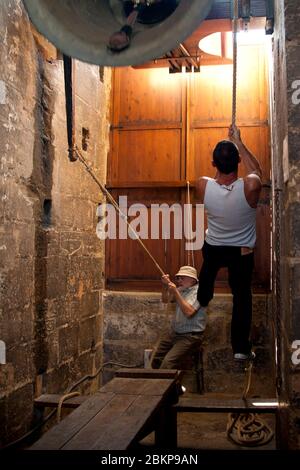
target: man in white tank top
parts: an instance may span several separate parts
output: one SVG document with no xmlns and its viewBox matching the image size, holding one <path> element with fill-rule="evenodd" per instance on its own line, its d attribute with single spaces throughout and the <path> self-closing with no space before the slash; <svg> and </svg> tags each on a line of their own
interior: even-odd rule
<svg viewBox="0 0 300 470">
<path fill-rule="evenodd" d="M 219 142 L 214 150 L 212 165 L 217 169 L 216 178 L 200 177 L 196 185 L 197 196 L 204 205 L 207 213 L 208 223 L 204 245 L 202 249 L 203 263 L 199 277 L 198 299 L 201 306 L 206 307 L 214 295 L 214 285 L 217 274 L 221 267 L 227 267 L 229 284 L 233 295 L 233 306 L 231 326 L 231 342 L 235 360 L 241 360 L 250 359 L 256 357 L 251 351 L 250 333 L 252 317 L 252 303 L 251 282 L 254 260 L 253 251 L 256 239 L 256 211 L 261 189 L 261 181 L 262 171 L 258 161 L 242 142 L 240 132 L 235 125 L 229 128 L 229 140 Z M 242 160 L 248 175 L 244 178 L 238 178 L 238 165 Z"/>
</svg>

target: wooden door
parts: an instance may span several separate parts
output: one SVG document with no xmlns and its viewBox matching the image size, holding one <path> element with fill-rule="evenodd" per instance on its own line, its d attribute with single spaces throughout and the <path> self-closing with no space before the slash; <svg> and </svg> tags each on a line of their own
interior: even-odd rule
<svg viewBox="0 0 300 470">
<path fill-rule="evenodd" d="M 135 70 L 131 68 L 116 69 L 114 73 L 111 142 L 108 170 L 108 186 L 116 198 L 122 195 L 128 197 L 128 206 L 135 203 L 143 203 L 149 212 L 151 204 L 173 204 L 186 202 L 186 181 L 194 181 L 201 175 L 213 176 L 211 157 L 213 149 L 218 141 L 227 137 L 227 132 L 231 119 L 232 65 L 215 65 L 202 68 L 199 74 L 170 74 L 164 69 L 147 69 Z M 268 92 L 265 51 L 261 45 L 239 47 L 238 123 L 245 143 L 258 157 L 262 166 L 264 187 L 258 210 L 257 225 L 258 240 L 256 254 L 256 268 L 253 285 L 258 289 L 268 289 L 270 276 L 270 219 L 269 196 L 270 174 L 268 111 Z M 106 275 L 108 288 L 153 290 L 160 289 L 160 273 L 135 240 L 127 239 L 106 241 Z M 188 254 L 185 249 L 185 242 L 174 238 L 164 240 L 162 231 L 159 239 L 145 239 L 145 243 L 165 272 L 174 275 L 179 266 L 188 262 Z M 224 269 L 219 274 L 216 287 L 222 290 L 227 289 L 227 273 Z M 201 254 L 199 250 L 195 255 L 197 270 L 201 265 Z M 151 233 L 150 211 L 148 217 L 148 229 Z M 242 167 L 241 175 L 245 174 Z"/>
</svg>

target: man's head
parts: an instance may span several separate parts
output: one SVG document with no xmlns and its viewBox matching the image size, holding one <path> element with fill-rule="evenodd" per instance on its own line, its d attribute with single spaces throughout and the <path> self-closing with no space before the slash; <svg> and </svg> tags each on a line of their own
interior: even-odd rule
<svg viewBox="0 0 300 470">
<path fill-rule="evenodd" d="M 239 152 L 237 146 L 232 142 L 228 140 L 223 140 L 218 143 L 215 148 L 213 154 L 213 164 L 221 173 L 225 174 L 229 174 L 233 172 L 237 172 L 240 159 Z"/>
<path fill-rule="evenodd" d="M 198 281 L 197 272 L 195 268 L 190 266 L 182 266 L 179 270 L 177 274 L 175 276 L 176 285 L 180 288 L 186 288 L 191 287 L 196 284 L 197 284 Z"/>
</svg>

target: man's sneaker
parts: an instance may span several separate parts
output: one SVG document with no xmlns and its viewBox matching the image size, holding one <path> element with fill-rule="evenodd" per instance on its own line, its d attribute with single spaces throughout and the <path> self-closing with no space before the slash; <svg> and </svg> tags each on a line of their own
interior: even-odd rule
<svg viewBox="0 0 300 470">
<path fill-rule="evenodd" d="M 249 354 L 239 353 L 235 353 L 234 355 L 234 359 L 240 361 L 251 360 L 251 361 L 255 359 L 256 356 L 254 352 L 252 350 Z"/>
</svg>

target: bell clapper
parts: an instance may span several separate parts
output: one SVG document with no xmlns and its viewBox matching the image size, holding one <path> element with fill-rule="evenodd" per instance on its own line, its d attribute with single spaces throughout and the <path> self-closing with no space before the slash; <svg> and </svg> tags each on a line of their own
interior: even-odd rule
<svg viewBox="0 0 300 470">
<path fill-rule="evenodd" d="M 131 39 L 134 25 L 139 20 L 139 15 L 145 11 L 145 8 L 150 7 L 155 4 L 159 3 L 163 0 L 132 0 L 132 10 L 127 17 L 125 25 L 118 31 L 112 34 L 109 40 L 108 47 L 112 52 L 120 52 L 130 46 Z"/>
<path fill-rule="evenodd" d="M 109 40 L 108 47 L 112 52 L 120 52 L 128 47 L 129 47 L 131 40 L 133 29 L 138 17 L 139 13 L 139 5 L 141 4 L 140 0 L 136 0 L 134 3 L 134 7 L 132 11 L 127 18 L 125 25 L 121 29 L 121 30 L 116 32 L 111 36 Z"/>
</svg>

